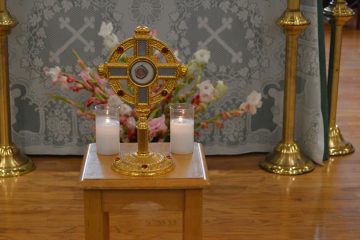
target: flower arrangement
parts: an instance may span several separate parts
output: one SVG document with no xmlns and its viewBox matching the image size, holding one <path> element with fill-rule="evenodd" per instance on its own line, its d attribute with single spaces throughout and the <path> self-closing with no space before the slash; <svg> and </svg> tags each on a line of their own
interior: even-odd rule
<svg viewBox="0 0 360 240">
<path fill-rule="evenodd" d="M 153 106 L 149 118 L 149 136 L 152 141 L 169 141 L 169 104 L 181 102 L 182 103 L 192 103 L 195 110 L 194 118 L 195 122 L 195 135 L 198 135 L 201 128 L 208 128 L 210 124 L 214 124 L 217 128 L 223 128 L 226 121 L 232 118 L 248 114 L 254 115 L 262 105 L 261 94 L 256 91 L 252 91 L 245 101 L 238 108 L 227 111 L 223 111 L 216 115 L 205 120 L 199 120 L 201 115 L 205 113 L 210 105 L 224 96 L 228 88 L 222 81 L 216 81 L 215 83 L 208 79 L 204 80 L 204 67 L 209 61 L 211 54 L 208 50 L 200 49 L 193 54 L 193 56 L 187 64 L 188 72 L 184 78 L 178 80 L 176 89 L 163 101 Z M 64 90 L 69 90 L 76 93 L 81 92 L 88 92 L 88 98 L 83 102 L 78 102 L 60 95 L 49 95 L 53 98 L 64 102 L 73 106 L 79 115 L 88 119 L 95 120 L 95 115 L 93 112 L 93 106 L 99 104 L 106 104 L 119 107 L 120 111 L 119 119 L 121 126 L 120 134 L 122 142 L 136 142 L 136 114 L 132 107 L 122 101 L 112 90 L 105 79 L 99 77 L 97 73 L 87 66 L 74 49 L 73 51 L 81 70 L 77 76 L 63 72 L 59 66 L 51 68 L 44 68 L 45 75 L 50 77 L 53 83 L 60 86 Z M 102 23 L 99 34 L 104 39 L 103 44 L 107 49 L 111 49 L 119 43 L 117 37 L 113 32 L 113 27 L 111 23 Z M 156 31 L 152 31 L 152 36 L 156 38 Z M 158 52 L 154 52 L 155 55 L 162 55 Z M 175 55 L 177 56 L 178 51 L 174 51 Z"/>
</svg>

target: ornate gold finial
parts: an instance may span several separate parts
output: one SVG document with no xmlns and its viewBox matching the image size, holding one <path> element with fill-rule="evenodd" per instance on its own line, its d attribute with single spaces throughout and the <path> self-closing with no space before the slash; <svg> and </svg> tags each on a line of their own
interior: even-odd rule
<svg viewBox="0 0 360 240">
<path fill-rule="evenodd" d="M 348 6 L 346 1 L 332 1 L 329 6 L 324 9 L 324 12 L 325 16 L 329 17 L 333 16 L 334 17 L 351 17 L 355 15 L 355 12 Z M 347 21 L 351 19 L 347 19 Z"/>
<path fill-rule="evenodd" d="M 150 29 L 148 27 L 144 26 L 138 26 L 137 28 L 136 26 L 135 33 L 135 37 L 150 37 Z"/>
<path fill-rule="evenodd" d="M 99 66 L 98 64 L 97 72 L 98 70 L 98 75 L 103 78 L 105 77 L 105 69 L 103 68 L 105 68 L 104 64 L 100 64 Z"/>
<path fill-rule="evenodd" d="M 188 69 L 186 65 L 182 64 L 181 64 L 179 68 L 179 77 L 181 78 L 186 76 Z"/>
<path fill-rule="evenodd" d="M 285 11 L 281 18 L 277 20 L 277 24 L 282 27 L 293 26 L 304 26 L 304 27 L 310 24 L 310 23 L 304 16 L 301 11 Z"/>
<path fill-rule="evenodd" d="M 0 27 L 4 28 L 8 28 L 9 29 L 15 27 L 17 25 L 17 21 L 12 17 L 8 11 L 1 11 L 0 14 Z"/>
</svg>

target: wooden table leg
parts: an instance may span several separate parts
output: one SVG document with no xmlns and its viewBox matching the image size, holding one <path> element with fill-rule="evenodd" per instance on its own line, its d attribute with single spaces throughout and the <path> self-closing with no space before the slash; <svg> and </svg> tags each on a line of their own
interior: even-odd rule
<svg viewBox="0 0 360 240">
<path fill-rule="evenodd" d="M 85 228 L 85 240 L 109 240 L 109 216 L 107 212 L 103 212 L 102 203 L 102 195 L 101 191 L 97 190 L 84 190 L 84 206 Z"/>
<path fill-rule="evenodd" d="M 193 190 L 185 190 L 184 204 L 183 225 L 183 240 L 202 240 L 202 189 L 195 189 Z"/>
</svg>

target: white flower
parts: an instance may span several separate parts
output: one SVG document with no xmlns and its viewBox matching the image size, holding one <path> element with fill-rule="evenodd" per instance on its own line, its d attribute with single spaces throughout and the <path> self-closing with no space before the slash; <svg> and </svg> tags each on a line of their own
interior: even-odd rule
<svg viewBox="0 0 360 240">
<path fill-rule="evenodd" d="M 55 82 L 61 74 L 61 68 L 58 66 L 51 68 L 44 68 L 45 75 L 47 76 L 51 76 L 53 82 Z"/>
<path fill-rule="evenodd" d="M 124 115 L 131 116 L 133 110 L 129 105 L 124 103 L 118 96 L 114 94 L 115 95 L 110 95 L 108 99 L 108 105 L 114 107 L 118 107 L 119 109 L 119 114 L 122 116 L 126 116 Z"/>
<path fill-rule="evenodd" d="M 260 93 L 254 90 L 247 96 L 246 102 L 250 105 L 249 107 L 249 111 L 252 115 L 256 114 L 257 110 L 258 107 L 259 109 L 262 105 L 261 97 L 262 99 L 262 97 Z"/>
<path fill-rule="evenodd" d="M 179 57 L 179 51 L 177 48 L 174 52 L 174 55 L 177 60 L 177 61 L 181 63 L 182 62 L 180 58 Z"/>
<path fill-rule="evenodd" d="M 127 117 L 126 126 L 128 129 L 135 129 L 136 125 L 136 121 L 134 117 L 129 117 L 128 119 Z"/>
<path fill-rule="evenodd" d="M 119 108 L 120 114 L 121 115 L 126 115 L 130 116 L 133 110 L 132 109 L 128 104 L 123 103 L 123 104 L 120 105 L 120 110 Z"/>
<path fill-rule="evenodd" d="M 103 43 L 106 48 L 110 50 L 116 46 L 118 45 L 119 41 L 117 37 L 114 33 L 111 34 L 104 37 Z"/>
<path fill-rule="evenodd" d="M 187 65 L 188 68 L 187 75 L 190 76 L 194 75 L 198 69 L 198 63 L 197 65 L 194 61 L 190 61 Z"/>
<path fill-rule="evenodd" d="M 211 80 L 206 80 L 197 85 L 197 86 L 200 92 L 199 94 L 200 96 L 200 101 L 203 103 L 208 103 L 214 100 L 215 90 L 215 89 L 210 81 Z"/>
<path fill-rule="evenodd" d="M 159 59 L 160 60 L 162 56 L 162 53 L 159 51 L 155 49 L 153 53 L 153 55 Z"/>
<path fill-rule="evenodd" d="M 205 64 L 209 62 L 210 56 L 210 51 L 209 51 L 205 49 L 201 49 L 197 51 L 194 54 L 194 59 L 197 63 L 201 64 Z"/>
<path fill-rule="evenodd" d="M 125 103 L 118 97 L 118 96 L 114 94 L 114 95 L 109 96 L 108 101 L 108 105 L 112 107 L 119 107 Z"/>
<path fill-rule="evenodd" d="M 119 42 L 118 38 L 117 37 L 113 32 L 113 26 L 111 22 L 108 23 L 102 22 L 98 35 L 104 38 L 103 44 L 107 49 L 111 49 L 116 46 Z"/>
<path fill-rule="evenodd" d="M 111 22 L 108 23 L 102 22 L 99 33 L 97 34 L 100 36 L 105 38 L 107 36 L 112 34 L 113 32 L 113 26 Z"/>
<path fill-rule="evenodd" d="M 49 68 L 45 67 L 44 70 L 46 76 L 50 76 L 52 80 L 53 83 L 56 84 L 61 85 L 61 87 L 65 87 L 67 84 L 67 77 L 63 75 L 60 67 L 59 66 L 55 66 L 57 67 Z"/>
</svg>

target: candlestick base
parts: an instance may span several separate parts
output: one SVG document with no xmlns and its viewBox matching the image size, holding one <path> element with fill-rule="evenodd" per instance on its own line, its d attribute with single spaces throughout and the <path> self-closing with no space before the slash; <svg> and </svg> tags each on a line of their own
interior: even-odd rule
<svg viewBox="0 0 360 240">
<path fill-rule="evenodd" d="M 278 174 L 285 175 L 297 175 L 306 173 L 312 171 L 315 167 L 313 162 L 309 158 L 302 154 L 297 144 L 295 143 L 280 143 L 274 150 L 272 153 L 267 156 L 264 160 L 260 162 L 260 167 L 267 171 Z"/>
<path fill-rule="evenodd" d="M 15 145 L 0 145 L 0 177 L 12 177 L 21 175 L 29 172 L 35 169 L 35 166 L 31 160 L 31 159 L 24 155 L 19 151 Z"/>
<path fill-rule="evenodd" d="M 115 160 L 112 166 L 113 170 L 122 174 L 132 176 L 152 176 L 161 175 L 170 172 L 175 166 L 171 156 L 166 156 L 160 153 L 151 152 L 147 154 L 140 154 L 136 152 L 131 153 L 127 153 L 120 157 L 120 158 Z"/>
<path fill-rule="evenodd" d="M 350 154 L 354 152 L 354 148 L 353 145 L 345 140 L 344 139 L 338 126 L 336 126 L 334 127 L 329 129 L 329 152 L 331 156 L 340 156 Z"/>
</svg>

